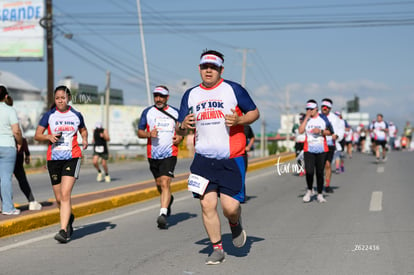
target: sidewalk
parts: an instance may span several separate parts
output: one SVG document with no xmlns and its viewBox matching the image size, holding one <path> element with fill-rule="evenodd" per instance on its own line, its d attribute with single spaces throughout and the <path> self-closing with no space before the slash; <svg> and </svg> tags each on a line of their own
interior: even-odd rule
<svg viewBox="0 0 414 275">
<path fill-rule="evenodd" d="M 72 207 L 75 217 L 80 217 L 97 213 L 118 207 L 151 199 L 160 195 L 159 194 L 152 179 L 144 182 L 136 183 L 111 189 L 78 195 L 72 197 Z M 59 212 L 54 200 L 41 202 L 43 207 L 41 211 L 28 211 L 28 205 L 17 207 L 22 211 L 20 215 L 16 216 L 12 216 L 0 215 L 0 238 L 59 223 Z M 296 157 L 294 153 L 281 153 L 283 154 L 249 160 L 248 172 L 275 165 L 280 156 L 280 163 L 292 160 Z M 184 173 L 175 176 L 172 181 L 171 188 L 172 192 L 175 192 L 187 189 L 187 180 L 189 173 Z"/>
</svg>

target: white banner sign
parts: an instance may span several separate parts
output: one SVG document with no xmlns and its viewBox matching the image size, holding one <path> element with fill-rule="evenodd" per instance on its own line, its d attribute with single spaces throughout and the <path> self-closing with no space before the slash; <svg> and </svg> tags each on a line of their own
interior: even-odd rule
<svg viewBox="0 0 414 275">
<path fill-rule="evenodd" d="M 44 28 L 39 23 L 40 19 L 44 16 L 44 0 L 18 1 L 20 0 L 0 0 L 0 58 L 19 58 L 42 59 L 44 55 Z"/>
</svg>

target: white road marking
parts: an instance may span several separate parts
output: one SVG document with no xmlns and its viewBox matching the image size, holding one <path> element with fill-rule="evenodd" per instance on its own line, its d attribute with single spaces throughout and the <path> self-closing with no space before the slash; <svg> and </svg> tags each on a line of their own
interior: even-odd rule
<svg viewBox="0 0 414 275">
<path fill-rule="evenodd" d="M 159 207 L 159 203 L 158 202 L 154 203 L 154 204 L 144 208 L 142 208 L 125 213 L 118 215 L 106 218 L 95 222 L 91 222 L 91 226 L 96 223 L 112 221 L 127 217 L 133 215 L 139 214 L 139 213 L 154 209 Z M 53 234 L 49 234 L 39 237 L 37 237 L 26 240 L 9 245 L 2 247 L 0 247 L 0 252 L 3 252 L 11 249 L 16 248 L 37 242 L 47 239 L 52 239 L 55 234 L 56 233 L 51 233 Z M 183 197 L 178 199 L 177 200 L 176 198 L 174 202 L 178 202 L 183 200 L 193 198 L 191 197 Z M 90 225 L 86 225 L 81 227 L 76 227 L 79 228 L 86 228 Z"/>
<path fill-rule="evenodd" d="M 384 166 L 378 166 L 377 169 L 377 173 L 383 173 L 384 171 Z"/>
<path fill-rule="evenodd" d="M 106 218 L 104 220 L 100 220 L 95 222 L 91 222 L 91 226 L 96 223 L 111 221 L 118 220 L 129 216 L 136 215 L 143 212 L 154 209 L 159 207 L 159 202 L 154 202 L 154 204 L 144 208 L 142 208 L 125 213 L 118 215 Z M 55 233 L 47 234 L 42 236 L 29 239 L 22 241 L 9 245 L 0 248 L 0 252 L 8 251 L 9 250 L 20 247 L 25 246 L 30 244 L 48 239 L 52 239 Z M 262 177 L 274 173 L 274 171 L 271 171 L 250 177 L 245 178 L 250 181 Z M 188 199 L 193 199 L 192 196 L 186 196 L 175 200 L 175 202 L 182 201 Z M 76 228 L 86 228 L 90 225 L 86 225 L 81 227 Z"/>
<path fill-rule="evenodd" d="M 369 211 L 382 211 L 382 202 L 383 192 L 381 191 L 376 191 L 372 192 L 370 204 Z"/>
<path fill-rule="evenodd" d="M 273 170 L 271 170 L 269 171 L 255 175 L 255 176 L 246 177 L 246 180 L 250 180 L 249 181 L 262 177 L 267 176 L 271 174 L 273 174 L 276 172 Z"/>
</svg>

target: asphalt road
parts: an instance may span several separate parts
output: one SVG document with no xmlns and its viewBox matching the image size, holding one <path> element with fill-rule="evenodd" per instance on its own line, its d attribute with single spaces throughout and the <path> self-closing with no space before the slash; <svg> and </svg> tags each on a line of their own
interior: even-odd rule
<svg viewBox="0 0 414 275">
<path fill-rule="evenodd" d="M 306 188 L 304 178 L 292 175 L 285 165 L 279 171 L 276 166 L 248 173 L 247 180 L 248 201 L 243 206 L 243 223 L 249 237 L 244 248 L 237 249 L 232 246 L 230 230 L 226 222 L 222 223 L 223 245 L 226 252 L 226 262 L 216 266 L 208 266 L 203 263 L 211 250 L 202 224 L 199 204 L 187 191 L 177 192 L 168 230 L 159 230 L 156 226 L 159 202 L 155 199 L 75 220 L 75 231 L 72 241 L 67 244 L 58 244 L 53 238 L 59 226 L 54 226 L 6 238 L 0 239 L 0 274 L 7 274 L 414 274 L 414 221 L 412 217 L 414 186 L 411 174 L 414 152 L 391 152 L 386 164 L 375 164 L 373 156 L 364 154 L 354 154 L 353 160 L 347 160 L 345 173 L 333 176 L 332 182 L 335 192 L 326 196 L 327 202 L 322 204 L 317 202 L 303 203 L 302 198 Z"/>
<path fill-rule="evenodd" d="M 75 184 L 72 194 L 74 195 L 103 190 L 149 180 L 154 180 L 149 168 L 148 160 L 136 161 L 130 160 L 121 162 L 109 163 L 108 165 L 110 174 L 112 179 L 111 183 L 100 182 L 96 182 L 97 170 L 91 165 L 93 164 L 82 165 L 79 178 Z M 30 174 L 27 175 L 29 183 L 36 200 L 40 202 L 42 201 L 46 201 L 51 198 L 54 198 L 49 176 L 45 168 L 44 171 L 40 173 Z M 14 202 L 18 204 L 27 204 L 27 200 L 26 198 L 19 188 L 17 180 L 13 176 L 13 182 Z M 188 172 L 191 163 L 191 159 L 178 159 L 175 171 L 175 175 Z"/>
</svg>

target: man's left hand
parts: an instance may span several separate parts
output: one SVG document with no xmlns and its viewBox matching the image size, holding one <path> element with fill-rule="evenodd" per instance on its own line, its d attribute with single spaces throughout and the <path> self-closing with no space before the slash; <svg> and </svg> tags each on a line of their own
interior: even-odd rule
<svg viewBox="0 0 414 275">
<path fill-rule="evenodd" d="M 232 114 L 226 114 L 225 117 L 225 122 L 226 126 L 230 127 L 233 126 L 238 125 L 240 121 L 240 117 L 237 112 L 233 109 L 231 109 Z"/>
</svg>

